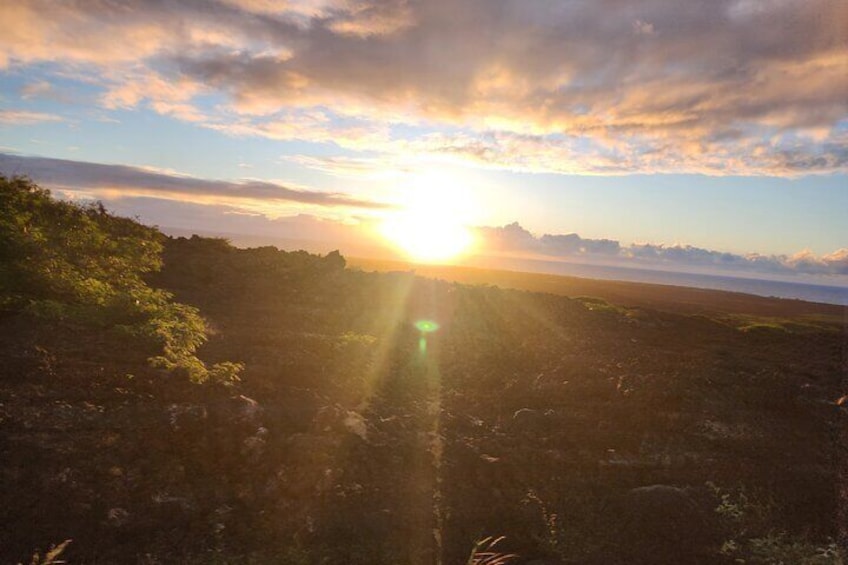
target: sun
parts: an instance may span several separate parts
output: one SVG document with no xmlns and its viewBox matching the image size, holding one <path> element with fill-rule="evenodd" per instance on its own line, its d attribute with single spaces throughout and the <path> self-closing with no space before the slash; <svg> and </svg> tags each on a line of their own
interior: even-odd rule
<svg viewBox="0 0 848 565">
<path fill-rule="evenodd" d="M 429 174 L 417 176 L 407 189 L 401 209 L 384 220 L 381 231 L 383 236 L 413 261 L 430 263 L 455 261 L 472 249 L 475 238 L 463 220 L 469 216 L 468 212 L 471 208 L 469 195 L 461 189 L 456 179 L 447 179 L 429 172 Z"/>
<path fill-rule="evenodd" d="M 473 238 L 469 230 L 463 226 L 444 222 L 436 216 L 412 212 L 400 214 L 385 221 L 382 229 L 383 235 L 387 238 L 413 260 L 428 263 L 453 260 L 457 258 L 470 248 Z"/>
</svg>

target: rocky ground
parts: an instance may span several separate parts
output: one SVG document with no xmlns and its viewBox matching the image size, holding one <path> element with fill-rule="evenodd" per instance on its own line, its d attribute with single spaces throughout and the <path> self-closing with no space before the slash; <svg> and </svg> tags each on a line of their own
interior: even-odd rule
<svg viewBox="0 0 848 565">
<path fill-rule="evenodd" d="M 157 373 L 124 336 L 9 314 L 0 319 L 0 562 L 28 562 L 35 550 L 72 538 L 64 554 L 73 563 L 463 563 L 476 539 L 505 534 L 502 550 L 520 554 L 519 563 L 727 563 L 799 556 L 837 564 L 840 512 L 844 518 L 844 449 L 839 447 L 848 416 L 837 400 L 844 394 L 845 330 L 828 321 L 789 328 L 773 324 L 735 325 L 720 319 L 614 306 L 602 301 L 427 281 L 405 273 L 373 274 L 343 270 L 334 257 L 321 262 L 268 249 L 246 252 L 179 239 L 166 249 L 166 270 L 154 281 L 200 309 L 216 331 L 202 353 L 211 361 L 228 359 L 246 363 L 241 384 L 196 385 Z M 423 337 L 413 324 L 422 318 L 439 322 L 440 329 Z"/>
</svg>

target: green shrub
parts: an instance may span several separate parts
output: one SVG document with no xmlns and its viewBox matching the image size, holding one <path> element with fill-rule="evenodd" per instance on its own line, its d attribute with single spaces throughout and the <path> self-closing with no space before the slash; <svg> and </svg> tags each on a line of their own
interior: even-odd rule
<svg viewBox="0 0 848 565">
<path fill-rule="evenodd" d="M 197 309 L 174 301 L 170 293 L 149 286 L 142 277 L 161 268 L 164 236 L 158 230 L 131 219 L 110 215 L 100 203 L 86 204 L 57 200 L 46 190 L 24 177 L 8 178 L 0 175 L 0 305 L 4 310 L 23 311 L 42 318 L 105 328 L 117 328 L 135 336 L 162 354 L 150 358 L 153 365 L 169 371 L 184 374 L 194 382 L 231 382 L 237 379 L 241 365 L 227 363 L 208 368 L 195 354 L 199 346 L 206 341 L 206 326 Z"/>
<path fill-rule="evenodd" d="M 721 546 L 720 553 L 739 563 L 785 565 L 844 565 L 846 558 L 844 551 L 840 549 L 836 543 L 830 540 L 825 543 L 816 543 L 802 536 L 794 536 L 782 531 L 775 531 L 770 525 L 770 516 L 773 511 L 773 503 L 765 503 L 750 495 L 743 486 L 733 490 L 728 490 L 711 483 L 706 483 L 716 497 L 717 505 L 714 511 L 721 517 L 730 535 Z"/>
</svg>

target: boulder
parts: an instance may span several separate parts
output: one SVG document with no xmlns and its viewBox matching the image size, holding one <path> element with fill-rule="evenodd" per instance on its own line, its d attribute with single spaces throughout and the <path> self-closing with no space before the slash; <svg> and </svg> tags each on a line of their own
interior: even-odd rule
<svg viewBox="0 0 848 565">
<path fill-rule="evenodd" d="M 524 432 L 537 432 L 545 430 L 550 424 L 552 418 L 557 414 L 552 410 L 540 410 L 527 408 L 523 408 L 516 411 L 513 415 L 510 428 L 515 431 Z"/>
<path fill-rule="evenodd" d="M 677 563 L 698 563 L 708 555 L 710 546 L 714 541 L 716 527 L 710 520 L 710 516 L 698 503 L 690 489 L 659 484 L 635 488 L 627 492 L 622 501 L 620 519 L 619 546 L 625 560 L 630 563 L 650 563 L 654 564 Z"/>
</svg>

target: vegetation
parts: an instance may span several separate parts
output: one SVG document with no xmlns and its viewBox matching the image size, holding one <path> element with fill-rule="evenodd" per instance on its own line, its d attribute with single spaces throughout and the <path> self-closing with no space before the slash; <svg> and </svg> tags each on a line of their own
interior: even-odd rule
<svg viewBox="0 0 848 565">
<path fill-rule="evenodd" d="M 45 552 L 43 557 L 38 550 L 35 552 L 32 557 L 29 565 L 57 565 L 65 562 L 58 559 L 70 543 L 73 540 L 65 540 L 59 544 L 51 547 L 50 549 Z"/>
<path fill-rule="evenodd" d="M 843 329 L 827 318 L 804 321 L 788 313 L 738 312 L 739 318 L 677 310 L 676 302 L 662 308 L 425 279 L 408 272 L 373 273 L 349 269 L 338 252 L 323 256 L 265 248 L 237 249 L 220 239 L 170 237 L 92 206 L 59 202 L 24 179 L 3 180 L 2 297 L 0 368 L 0 562 L 24 563 L 49 541 L 64 540 L 62 558 L 73 563 L 321 563 L 325 564 L 472 563 L 844 563 L 844 410 L 834 403 L 843 394 Z M 188 379 L 162 378 L 161 365 L 209 380 L 225 379 L 231 386 L 197 386 Z M 790 331 L 742 331 L 738 328 L 770 314 Z M 212 373 L 230 358 L 245 363 L 239 381 Z"/>
<path fill-rule="evenodd" d="M 497 538 L 488 537 L 476 542 L 467 562 L 467 565 L 505 565 L 519 556 L 513 554 L 505 554 L 501 553 L 496 550 L 497 545 L 504 539 L 503 537 Z"/>
<path fill-rule="evenodd" d="M 206 339 L 206 326 L 197 309 L 174 301 L 171 293 L 147 285 L 142 277 L 160 269 L 163 235 L 157 230 L 130 219 L 112 216 L 99 203 L 81 204 L 52 198 L 49 191 L 22 177 L 7 178 L 0 176 L 0 208 L 5 212 L 0 218 L 0 307 L 7 311 L 24 311 L 49 321 L 107 328 L 135 336 L 157 347 L 161 353 L 151 358 L 152 363 L 166 370 L 186 374 L 193 382 L 230 382 L 236 379 L 241 366 L 227 362 L 208 368 L 194 353 Z"/>
</svg>

